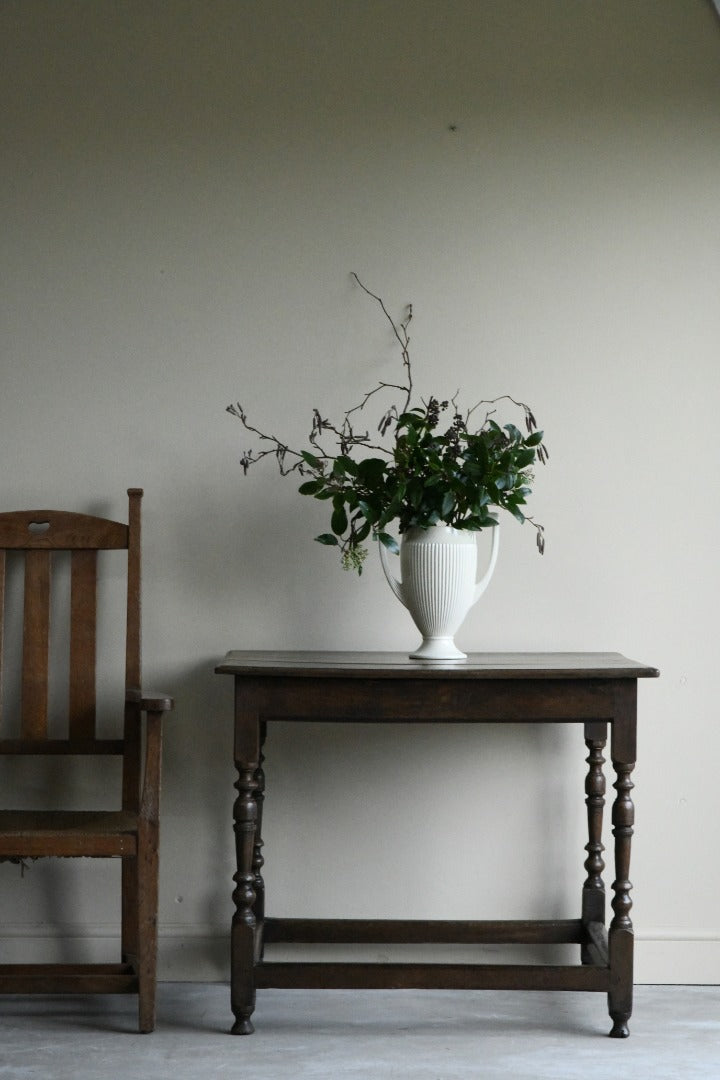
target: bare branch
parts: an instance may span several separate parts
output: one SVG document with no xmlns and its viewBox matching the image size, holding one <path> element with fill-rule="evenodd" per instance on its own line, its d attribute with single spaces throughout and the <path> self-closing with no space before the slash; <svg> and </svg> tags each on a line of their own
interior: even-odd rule
<svg viewBox="0 0 720 1080">
<path fill-rule="evenodd" d="M 404 387 L 396 387 L 406 393 L 406 402 L 403 411 L 408 411 L 412 394 L 412 375 L 409 351 L 410 339 L 408 332 L 408 328 L 412 319 L 413 311 L 412 304 L 408 304 L 405 318 L 398 326 L 388 312 L 383 300 L 366 287 L 354 271 L 351 275 L 364 292 L 378 303 L 391 327 L 396 338 L 401 346 L 403 363 L 406 371 L 408 385 Z"/>
<path fill-rule="evenodd" d="M 265 457 L 276 456 L 281 475 L 287 475 L 296 470 L 302 471 L 302 455 L 285 444 L 275 436 L 265 434 L 248 422 L 246 414 L 241 404 L 238 402 L 226 408 L 229 413 L 239 419 L 245 428 L 264 442 L 269 442 L 273 444 L 273 449 L 263 450 L 256 453 L 246 451 L 240 461 L 246 475 L 249 466 Z M 298 459 L 290 467 L 286 467 L 285 460 L 287 453 Z"/>
<path fill-rule="evenodd" d="M 488 400 L 481 400 L 469 409 L 466 415 L 466 421 L 481 406 L 485 405 L 490 406 L 495 405 L 499 402 L 505 400 L 509 401 L 517 407 L 523 409 L 525 416 L 525 421 L 528 432 L 533 433 L 537 428 L 537 424 L 534 416 L 529 406 L 522 402 L 515 399 L 509 395 L 501 395 L 500 397 Z M 492 409 L 487 411 L 483 424 L 491 417 L 496 410 Z"/>
</svg>

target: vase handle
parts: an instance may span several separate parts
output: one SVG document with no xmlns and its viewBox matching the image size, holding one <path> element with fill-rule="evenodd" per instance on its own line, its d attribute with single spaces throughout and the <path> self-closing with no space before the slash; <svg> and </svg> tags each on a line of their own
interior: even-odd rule
<svg viewBox="0 0 720 1080">
<path fill-rule="evenodd" d="M 493 574 L 499 551 L 499 524 L 492 527 L 492 545 L 488 567 L 484 575 L 476 584 L 471 607 L 477 602 L 487 587 Z"/>
<path fill-rule="evenodd" d="M 407 606 L 404 598 L 402 584 L 394 575 L 391 570 L 387 560 L 387 552 L 385 546 L 382 541 L 378 540 L 380 559 L 383 570 L 388 583 L 394 594 L 403 605 Z"/>
</svg>

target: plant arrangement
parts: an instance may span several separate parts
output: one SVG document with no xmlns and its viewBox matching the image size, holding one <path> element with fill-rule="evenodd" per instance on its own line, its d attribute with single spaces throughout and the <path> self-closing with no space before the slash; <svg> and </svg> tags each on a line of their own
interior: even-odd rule
<svg viewBox="0 0 720 1080">
<path fill-rule="evenodd" d="M 497 510 L 505 510 L 520 522 L 529 521 L 535 528 L 538 551 L 544 552 L 544 528 L 522 511 L 531 492 L 534 462 L 546 463 L 548 453 L 530 407 L 508 396 L 479 401 L 462 413 L 456 395 L 450 399 L 429 398 L 414 405 L 409 329 L 413 312 L 409 304 L 400 323 L 391 317 L 381 297 L 374 294 L 353 274 L 359 287 L 380 306 L 401 349 L 404 381 L 397 383 L 380 382 L 336 424 L 314 409 L 308 441 L 310 449 L 294 450 L 282 440 L 251 425 L 240 402 L 226 407 L 261 443 L 259 450 L 246 450 L 239 460 L 244 472 L 267 455 L 275 457 L 281 475 L 295 473 L 304 478 L 298 492 L 330 503 L 330 531 L 314 538 L 322 544 L 338 548 L 343 566 L 361 573 L 369 539 L 376 540 L 397 554 L 399 545 L 387 529 L 395 522 L 400 535 L 413 526 L 424 528 L 440 524 L 475 532 L 498 524 Z M 377 395 L 392 391 L 401 396 L 382 411 L 375 436 L 358 428 L 358 419 Z M 495 417 L 501 401 L 523 414 L 526 435 L 510 421 L 501 426 Z"/>
</svg>

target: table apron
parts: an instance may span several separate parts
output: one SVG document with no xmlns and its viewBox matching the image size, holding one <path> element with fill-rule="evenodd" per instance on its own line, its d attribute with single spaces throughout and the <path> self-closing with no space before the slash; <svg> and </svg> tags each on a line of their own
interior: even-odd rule
<svg viewBox="0 0 720 1080">
<path fill-rule="evenodd" d="M 628 704 L 634 709 L 634 701 L 627 700 L 636 690 L 635 681 L 608 679 L 584 680 L 567 679 L 455 680 L 425 682 L 414 680 L 331 679 L 310 681 L 302 678 L 253 679 L 238 677 L 236 681 L 236 707 L 238 719 L 281 720 L 304 722 L 355 722 L 378 723 L 399 722 L 426 723 L 481 722 L 557 722 L 610 721 L 626 716 Z"/>
</svg>

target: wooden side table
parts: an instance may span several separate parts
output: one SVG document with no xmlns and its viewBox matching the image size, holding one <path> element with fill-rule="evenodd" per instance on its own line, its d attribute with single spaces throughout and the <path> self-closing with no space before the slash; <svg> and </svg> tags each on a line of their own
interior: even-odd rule
<svg viewBox="0 0 720 1080">
<path fill-rule="evenodd" d="M 234 816 L 237 860 L 231 940 L 231 1001 L 235 1034 L 252 1034 L 256 988 L 424 988 L 606 991 L 614 1038 L 627 1037 L 632 1006 L 633 954 L 629 868 L 634 816 L 631 776 L 636 758 L 637 678 L 658 676 L 657 670 L 612 653 L 473 654 L 463 663 L 421 663 L 399 654 L 367 653 L 249 652 L 230 651 L 215 672 L 235 676 L 234 757 L 238 775 Z M 582 723 L 588 755 L 585 794 L 589 835 L 580 918 L 563 920 L 450 921 L 268 918 L 265 914 L 261 826 L 264 796 L 263 749 L 268 723 L 278 720 L 298 722 L 537 723 Z M 581 947 L 578 965 L 432 963 L 274 962 L 264 959 L 264 945 L 271 942 L 520 944 L 575 943 Z M 605 800 L 604 755 L 608 723 L 611 730 L 610 754 L 615 775 L 612 821 L 614 842 L 613 918 L 606 929 L 602 822 Z"/>
</svg>

